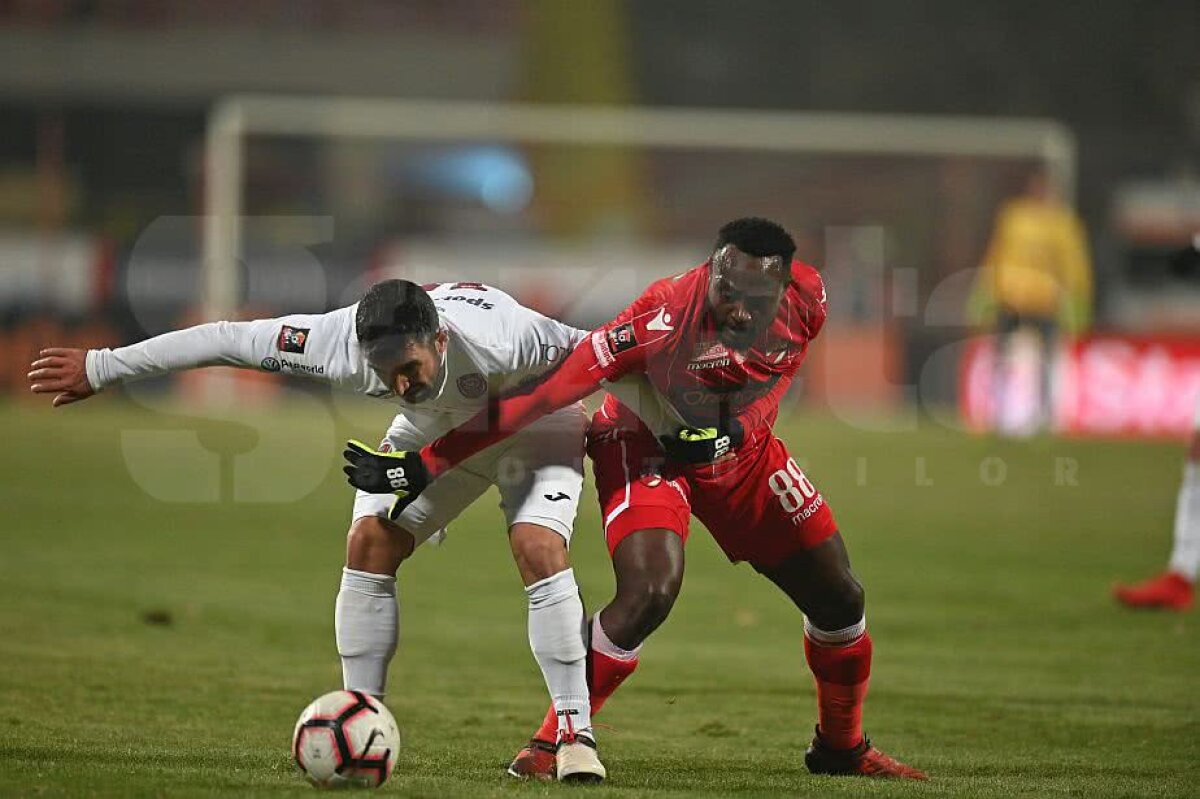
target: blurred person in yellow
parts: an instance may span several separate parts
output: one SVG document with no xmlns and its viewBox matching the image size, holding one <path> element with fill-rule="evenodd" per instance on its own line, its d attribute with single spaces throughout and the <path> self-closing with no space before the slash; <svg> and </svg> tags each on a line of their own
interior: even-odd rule
<svg viewBox="0 0 1200 799">
<path fill-rule="evenodd" d="M 994 429 L 1006 434 L 1031 433 L 1050 422 L 1053 409 L 1053 368 L 1060 331 L 1072 337 L 1083 334 L 1090 325 L 1093 287 L 1092 271 L 1085 231 L 1079 217 L 1058 195 L 1045 172 L 1039 169 L 1028 178 L 1023 193 L 1005 203 L 997 215 L 986 254 L 967 307 L 970 322 L 996 333 L 993 420 Z M 1016 355 L 1037 360 L 1040 392 L 1031 412 L 1022 413 L 1010 389 Z"/>
</svg>

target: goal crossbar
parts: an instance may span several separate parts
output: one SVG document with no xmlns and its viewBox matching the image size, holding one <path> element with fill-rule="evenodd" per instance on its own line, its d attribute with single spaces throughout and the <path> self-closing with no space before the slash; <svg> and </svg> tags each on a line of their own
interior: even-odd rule
<svg viewBox="0 0 1200 799">
<path fill-rule="evenodd" d="M 751 151 L 816 152 L 840 155 L 886 155 L 1024 158 L 1041 161 L 1062 195 L 1070 201 L 1074 194 L 1076 155 L 1074 136 L 1064 125 L 1053 120 L 951 116 L 764 111 L 723 109 L 612 107 L 584 105 L 545 105 L 367 98 L 236 95 L 219 100 L 210 112 L 207 129 L 204 246 L 204 314 L 207 319 L 230 318 L 237 306 L 237 260 L 241 251 L 244 142 L 251 135 L 317 138 L 364 138 L 435 141 L 488 141 Z"/>
</svg>

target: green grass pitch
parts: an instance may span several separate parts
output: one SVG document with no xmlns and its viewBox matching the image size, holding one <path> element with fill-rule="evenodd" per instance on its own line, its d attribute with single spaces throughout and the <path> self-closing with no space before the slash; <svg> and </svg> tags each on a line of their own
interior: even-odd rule
<svg viewBox="0 0 1200 799">
<path fill-rule="evenodd" d="M 780 425 L 782 434 L 834 508 L 864 585 L 876 653 L 865 725 L 880 748 L 931 772 L 927 785 L 811 777 L 801 763 L 815 717 L 812 683 L 803 661 L 801 615 L 747 566 L 731 566 L 694 521 L 684 590 L 671 618 L 646 646 L 641 668 L 598 718 L 610 781 L 596 789 L 512 783 L 502 768 L 540 719 L 547 697 L 526 642 L 525 599 L 507 548 L 493 492 L 454 524 L 444 546 L 421 550 L 401 571 L 402 639 L 387 698 L 406 737 L 395 776 L 383 792 L 422 797 L 548 796 L 583 790 L 593 797 L 842 796 L 1197 796 L 1200 787 L 1200 616 L 1133 614 L 1115 607 L 1107 593 L 1113 579 L 1144 576 L 1164 564 L 1183 448 L 1175 443 L 1004 442 L 968 437 L 929 423 L 909 432 L 870 432 L 826 416 L 802 416 Z M 341 685 L 331 623 L 351 496 L 338 470 L 340 442 L 347 434 L 374 440 L 390 416 L 386 405 L 316 404 L 242 419 L 193 419 L 106 397 L 57 411 L 23 402 L 2 407 L 0 486 L 0 795 L 142 796 L 307 794 L 311 790 L 292 769 L 288 748 L 294 717 L 312 697 Z M 612 581 L 590 489 L 582 506 L 572 554 L 588 606 L 596 609 L 611 595 Z M 177 473 L 201 487 L 213 472 L 220 501 L 163 502 L 139 486 Z M 306 496 L 284 503 L 235 501 L 290 480 Z M 190 429 L 214 453 L 208 465 L 183 457 Z"/>
</svg>

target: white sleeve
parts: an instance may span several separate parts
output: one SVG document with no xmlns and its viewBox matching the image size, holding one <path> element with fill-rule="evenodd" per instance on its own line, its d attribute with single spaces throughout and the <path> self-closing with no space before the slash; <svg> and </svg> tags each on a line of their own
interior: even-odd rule
<svg viewBox="0 0 1200 799">
<path fill-rule="evenodd" d="M 110 385 L 200 367 L 219 365 L 247 368 L 326 380 L 368 393 L 382 385 L 368 368 L 354 338 L 353 316 L 355 305 L 325 314 L 305 314 L 242 322 L 213 322 L 163 334 L 126 347 L 88 351 L 86 360 L 87 378 L 96 391 Z"/>
<path fill-rule="evenodd" d="M 512 347 L 508 385 L 515 385 L 541 375 L 556 366 L 579 344 L 589 338 L 590 331 L 581 330 L 545 316 L 523 306 L 516 305 L 509 320 Z"/>
</svg>

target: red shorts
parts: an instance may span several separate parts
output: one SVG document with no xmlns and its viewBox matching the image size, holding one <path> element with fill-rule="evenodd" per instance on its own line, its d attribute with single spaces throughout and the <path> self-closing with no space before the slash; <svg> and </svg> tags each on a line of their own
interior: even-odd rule
<svg viewBox="0 0 1200 799">
<path fill-rule="evenodd" d="M 686 542 L 690 513 L 703 523 L 731 561 L 746 561 L 765 568 L 776 566 L 795 553 L 822 543 L 837 531 L 833 514 L 822 496 L 789 455 L 783 441 L 772 435 L 743 447 L 736 455 L 718 464 L 706 466 L 683 466 L 666 463 L 657 440 L 644 428 L 638 431 L 620 428 L 597 413 L 588 436 L 588 453 L 592 460 L 605 533 L 610 556 L 623 538 L 638 530 L 656 528 L 672 530 Z"/>
</svg>

